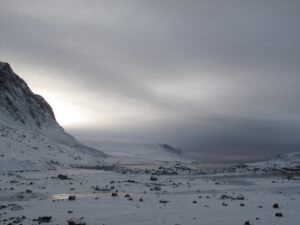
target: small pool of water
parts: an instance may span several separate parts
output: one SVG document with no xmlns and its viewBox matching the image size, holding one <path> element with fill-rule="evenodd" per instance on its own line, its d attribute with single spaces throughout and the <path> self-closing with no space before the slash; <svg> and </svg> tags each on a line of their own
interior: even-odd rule
<svg viewBox="0 0 300 225">
<path fill-rule="evenodd" d="M 97 197 L 101 198 L 102 197 L 111 197 L 111 192 L 95 192 L 97 193 L 90 192 L 86 192 L 84 193 L 63 193 L 53 194 L 48 196 L 48 199 L 53 200 L 68 200 L 69 196 L 71 195 L 76 196 L 76 199 L 92 197 L 96 198 Z M 129 193 L 131 197 L 132 196 L 140 196 L 137 194 L 133 194 Z M 119 193 L 119 196 L 121 196 L 125 195 L 125 193 Z"/>
<path fill-rule="evenodd" d="M 98 197 L 106 195 L 110 195 L 110 193 L 99 193 L 88 192 L 84 193 L 61 193 L 49 195 L 48 198 L 51 200 L 66 200 L 68 199 L 70 195 L 75 196 L 76 196 L 76 199 L 84 198 L 89 197 Z"/>
</svg>

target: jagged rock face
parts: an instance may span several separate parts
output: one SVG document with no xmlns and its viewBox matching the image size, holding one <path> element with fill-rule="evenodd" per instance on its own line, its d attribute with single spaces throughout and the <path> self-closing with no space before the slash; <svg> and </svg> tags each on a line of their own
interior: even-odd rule
<svg viewBox="0 0 300 225">
<path fill-rule="evenodd" d="M 56 121 L 54 113 L 50 105 L 40 96 L 33 93 L 28 86 L 25 81 L 15 74 L 8 63 L 0 62 L 0 112 L 5 113 L 7 117 L 16 122 L 20 123 L 24 125 L 36 126 L 37 128 L 41 128 L 45 124 L 54 123 L 58 125 Z"/>
</svg>

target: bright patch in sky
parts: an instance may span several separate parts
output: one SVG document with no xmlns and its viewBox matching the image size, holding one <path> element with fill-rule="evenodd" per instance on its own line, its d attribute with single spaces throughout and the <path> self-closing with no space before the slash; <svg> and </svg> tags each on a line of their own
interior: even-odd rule
<svg viewBox="0 0 300 225">
<path fill-rule="evenodd" d="M 36 93 L 38 93 L 43 96 L 53 109 L 57 120 L 62 126 L 70 127 L 79 126 L 90 121 L 88 121 L 89 116 L 87 114 L 89 113 L 84 112 L 79 105 L 77 105 L 68 99 L 67 99 L 60 94 L 55 94 L 47 92 L 47 91 L 40 90 Z"/>
</svg>

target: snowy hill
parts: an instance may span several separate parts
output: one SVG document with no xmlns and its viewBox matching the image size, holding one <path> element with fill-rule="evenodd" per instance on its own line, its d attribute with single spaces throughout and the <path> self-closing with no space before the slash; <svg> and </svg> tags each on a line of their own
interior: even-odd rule
<svg viewBox="0 0 300 225">
<path fill-rule="evenodd" d="M 63 129 L 57 122 L 53 111 L 49 104 L 40 96 L 33 93 L 28 86 L 25 81 L 15 74 L 8 63 L 0 62 L 0 171 L 9 170 L 25 170 L 48 169 L 54 169 L 54 168 L 74 165 L 97 164 L 103 164 L 104 160 L 105 154 L 99 151 L 83 145 L 70 135 L 66 133 Z"/>
<path fill-rule="evenodd" d="M 291 152 L 293 153 L 289 153 L 281 154 L 274 158 L 269 160 L 265 161 L 250 163 L 243 164 L 239 165 L 226 169 L 230 172 L 247 173 L 251 172 L 252 173 L 285 173 L 283 174 L 290 173 L 299 173 L 300 171 L 300 152 Z"/>
<path fill-rule="evenodd" d="M 100 140 L 96 138 L 88 137 L 79 137 L 78 139 L 83 143 L 94 148 L 98 149 L 107 154 L 113 156 L 118 159 L 122 163 L 144 163 L 167 162 L 179 162 L 188 161 L 188 159 L 182 154 L 181 150 L 175 148 L 169 145 L 165 144 L 146 143 L 140 142 L 128 141 L 104 140 Z"/>
<path fill-rule="evenodd" d="M 300 152 L 294 152 L 292 153 L 280 154 L 275 158 L 268 161 L 252 163 L 246 164 L 251 168 L 256 168 L 262 170 L 274 170 L 291 171 L 300 171 Z"/>
</svg>

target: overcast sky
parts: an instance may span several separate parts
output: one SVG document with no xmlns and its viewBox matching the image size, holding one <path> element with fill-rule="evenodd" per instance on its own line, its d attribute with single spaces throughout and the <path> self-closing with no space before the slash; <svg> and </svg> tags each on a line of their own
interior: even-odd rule
<svg viewBox="0 0 300 225">
<path fill-rule="evenodd" d="M 218 156 L 222 159 L 266 157 L 282 152 L 300 150 L 300 12 L 300 0 L 254 0 L 250 1 L 212 0 L 154 0 L 84 1 L 70 0 L 32 1 L 0 0 L 0 60 L 9 62 L 16 73 L 26 80 L 32 89 L 46 98 L 53 107 L 59 122 L 73 134 L 98 136 L 102 138 L 119 139 L 129 139 L 171 143 L 198 157 L 209 158 Z"/>
</svg>

